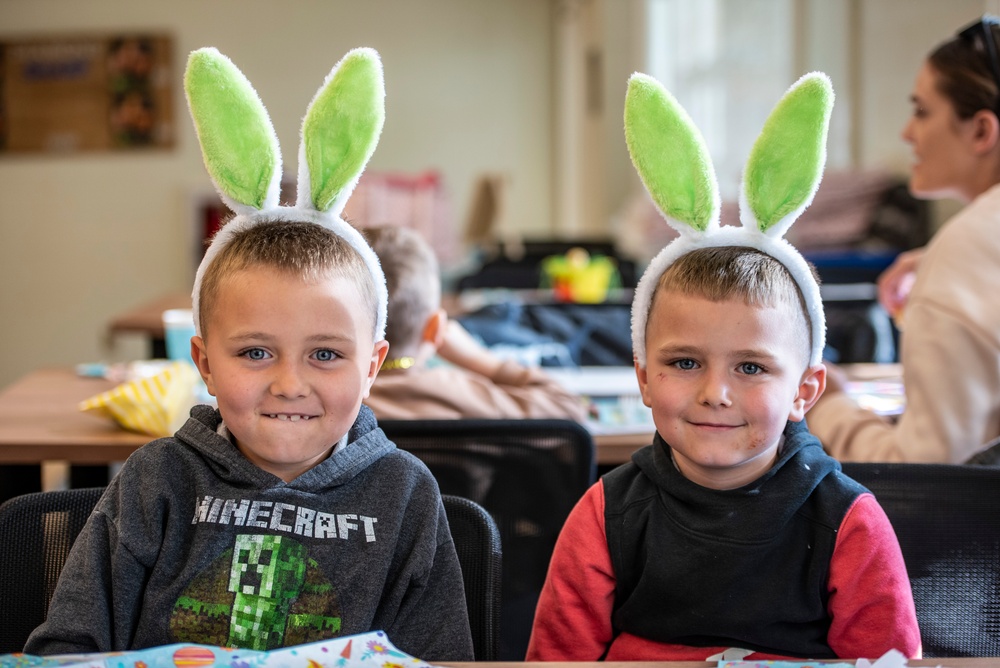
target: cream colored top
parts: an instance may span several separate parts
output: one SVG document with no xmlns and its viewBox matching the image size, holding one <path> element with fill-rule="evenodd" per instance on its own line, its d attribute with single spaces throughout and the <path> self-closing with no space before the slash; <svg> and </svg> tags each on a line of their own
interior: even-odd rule
<svg viewBox="0 0 1000 668">
<path fill-rule="evenodd" d="M 931 240 L 921 261 L 904 316 L 901 355 L 907 409 L 895 425 L 861 408 L 840 392 L 821 399 L 806 416 L 811 431 L 822 441 L 831 455 L 844 461 L 964 462 L 990 440 L 1000 435 L 1000 184 L 978 197 L 948 222 Z"/>
</svg>

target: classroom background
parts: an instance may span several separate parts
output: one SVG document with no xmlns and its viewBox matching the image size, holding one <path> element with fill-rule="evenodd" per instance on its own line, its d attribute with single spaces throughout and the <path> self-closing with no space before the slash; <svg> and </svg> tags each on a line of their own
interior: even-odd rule
<svg viewBox="0 0 1000 668">
<path fill-rule="evenodd" d="M 484 178 L 502 183 L 502 205 L 490 223 L 489 235 L 503 240 L 611 238 L 641 263 L 650 245 L 630 214 L 643 194 L 623 142 L 621 113 L 627 77 L 635 70 L 651 72 L 684 97 L 713 150 L 724 197 L 733 191 L 748 147 L 775 97 L 804 72 L 820 68 L 832 77 L 838 98 L 830 136 L 828 171 L 883 170 L 903 176 L 911 153 L 898 134 L 910 110 L 908 97 L 919 60 L 947 31 L 1000 4 L 981 0 L 647 0 L 339 0 L 288 3 L 178 0 L 168 3 L 132 3 L 121 0 L 4 0 L 0 5 L 0 39 L 141 33 L 167 34 L 172 39 L 172 146 L 165 148 L 120 151 L 0 153 L 0 314 L 0 388 L 33 369 L 92 361 L 133 359 L 145 355 L 145 339 L 108 335 L 108 321 L 117 313 L 165 294 L 189 291 L 196 263 L 199 208 L 213 197 L 184 103 L 180 79 L 187 53 L 200 46 L 215 45 L 247 73 L 270 111 L 282 147 L 287 178 L 293 179 L 301 112 L 319 80 L 348 48 L 374 46 L 383 56 L 387 92 L 387 121 L 369 172 L 420 178 L 430 174 L 439 186 L 454 244 L 444 270 L 457 274 L 469 259 L 466 236 Z M 933 203 L 933 220 L 943 220 L 952 204 Z"/>
</svg>

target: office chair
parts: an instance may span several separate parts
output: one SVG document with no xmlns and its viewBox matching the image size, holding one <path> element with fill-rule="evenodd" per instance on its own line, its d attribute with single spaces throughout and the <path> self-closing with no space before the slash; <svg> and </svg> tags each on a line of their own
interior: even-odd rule
<svg viewBox="0 0 1000 668">
<path fill-rule="evenodd" d="M 925 657 L 1000 656 L 1000 468 L 941 464 L 878 463 L 843 463 L 844 472 L 871 490 L 887 514 L 897 535 L 911 583 Z"/>
<path fill-rule="evenodd" d="M 30 633 L 45 620 L 49 603 L 58 578 L 72 545 L 103 492 L 104 488 L 80 488 L 70 490 L 32 493 L 13 498 L 0 505 L 0 654 L 21 652 Z"/>
<path fill-rule="evenodd" d="M 462 496 L 476 502 L 488 511 L 499 527 L 503 550 L 499 660 L 524 660 L 536 606 L 558 534 L 569 512 L 595 479 L 595 455 L 593 439 L 588 431 L 579 424 L 568 420 L 530 420 L 466 419 L 462 420 L 380 420 L 380 428 L 401 448 L 409 451 L 425 462 L 437 480 L 443 494 Z"/>
<path fill-rule="evenodd" d="M 500 535 L 496 523 L 483 507 L 463 497 L 442 495 L 445 509 L 462 572 L 476 661 L 496 661 L 499 638 L 502 556 Z"/>
</svg>

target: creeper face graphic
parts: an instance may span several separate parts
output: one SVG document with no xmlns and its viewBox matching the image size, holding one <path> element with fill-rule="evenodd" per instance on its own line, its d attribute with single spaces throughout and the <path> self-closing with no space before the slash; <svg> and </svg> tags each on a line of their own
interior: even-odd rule
<svg viewBox="0 0 1000 668">
<path fill-rule="evenodd" d="M 229 645 L 258 650 L 281 647 L 288 619 L 289 607 L 301 592 L 305 578 L 307 551 L 304 546 L 286 537 L 269 535 L 238 535 L 234 546 L 228 591 L 235 593 L 230 626 Z"/>
</svg>

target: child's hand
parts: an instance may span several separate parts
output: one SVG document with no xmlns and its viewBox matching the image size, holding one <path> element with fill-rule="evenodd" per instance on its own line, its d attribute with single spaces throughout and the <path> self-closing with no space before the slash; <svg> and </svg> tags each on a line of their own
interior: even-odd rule
<svg viewBox="0 0 1000 668">
<path fill-rule="evenodd" d="M 916 276 L 916 271 L 924 253 L 924 247 L 900 253 L 895 260 L 879 277 L 877 281 L 879 302 L 895 320 L 905 307 L 907 301 Z"/>
</svg>

